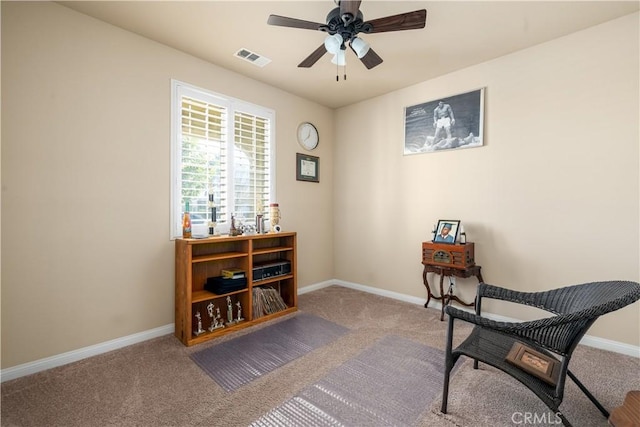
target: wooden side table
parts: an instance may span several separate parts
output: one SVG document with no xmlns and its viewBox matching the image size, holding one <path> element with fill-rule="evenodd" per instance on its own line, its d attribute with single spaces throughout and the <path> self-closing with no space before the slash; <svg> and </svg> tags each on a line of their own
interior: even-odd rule
<svg viewBox="0 0 640 427">
<path fill-rule="evenodd" d="M 473 276 L 477 278 L 479 282 L 483 282 L 480 266 L 475 264 L 475 246 L 473 242 L 469 242 L 462 244 L 450 244 L 431 242 L 422 242 L 422 264 L 424 265 L 423 276 L 423 283 L 427 290 L 428 296 L 427 300 L 424 306 L 427 307 L 430 300 L 432 298 L 442 301 L 441 321 L 444 320 L 444 310 L 446 305 L 451 303 L 451 301 L 455 301 L 465 306 L 475 306 L 475 301 L 472 303 L 466 303 L 454 294 L 452 285 L 450 284 L 448 291 L 444 292 L 444 277 L 456 277 L 467 278 Z M 440 295 L 437 296 L 432 293 L 427 276 L 429 272 L 440 275 Z"/>
<path fill-rule="evenodd" d="M 457 268 L 437 266 L 428 264 L 424 264 L 423 275 L 423 282 L 428 294 L 427 300 L 423 307 L 427 308 L 430 299 L 441 300 L 442 302 L 441 316 L 440 321 L 444 320 L 444 307 L 452 302 L 450 301 L 455 301 L 465 306 L 475 306 L 475 300 L 471 303 L 466 303 L 453 293 L 453 288 L 450 286 L 448 291 L 445 294 L 444 287 L 444 278 L 453 276 L 463 278 L 468 278 L 474 276 L 478 279 L 479 283 L 483 282 L 481 271 L 481 266 L 477 265 L 470 266 L 463 269 Z M 440 295 L 438 296 L 432 293 L 427 276 L 429 272 L 440 275 L 440 281 L 439 285 Z"/>
</svg>

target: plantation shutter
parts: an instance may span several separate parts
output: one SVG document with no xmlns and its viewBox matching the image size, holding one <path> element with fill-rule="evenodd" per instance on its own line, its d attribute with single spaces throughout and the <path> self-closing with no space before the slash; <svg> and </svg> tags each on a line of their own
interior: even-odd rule
<svg viewBox="0 0 640 427">
<path fill-rule="evenodd" d="M 190 207 L 190 211 L 195 218 L 208 218 L 207 204 L 209 191 L 214 192 L 214 200 L 219 210 L 218 215 L 222 218 L 228 204 L 227 197 L 228 156 L 227 141 L 227 108 L 189 97 L 182 96 L 182 176 L 181 203 L 183 211 L 188 200 Z"/>
<path fill-rule="evenodd" d="M 234 188 L 235 214 L 241 218 L 248 220 L 255 218 L 257 210 L 267 211 L 270 195 L 270 119 L 244 112 L 235 112 L 234 117 L 234 177 L 233 182 Z"/>
</svg>

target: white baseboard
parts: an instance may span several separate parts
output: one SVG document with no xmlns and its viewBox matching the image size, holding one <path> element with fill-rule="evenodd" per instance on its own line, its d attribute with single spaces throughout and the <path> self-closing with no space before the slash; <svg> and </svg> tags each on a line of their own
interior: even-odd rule
<svg viewBox="0 0 640 427">
<path fill-rule="evenodd" d="M 603 338 L 587 335 L 585 335 L 580 342 L 581 345 L 592 347 L 630 356 L 640 359 L 640 347 Z M 359 284 L 338 280 L 329 281 L 330 284 L 336 284 L 341 286 L 358 290 L 399 300 L 424 306 L 425 298 L 419 298 L 381 289 Z M 521 322 L 522 320 L 484 312 L 483 315 L 492 320 L 507 322 Z M 442 306 L 441 303 L 432 300 L 428 306 L 440 310 Z M 473 312 L 471 308 L 463 308 L 461 309 Z M 329 285 L 325 285 L 318 288 L 319 289 Z"/>
<path fill-rule="evenodd" d="M 300 288 L 298 288 L 298 295 L 301 295 L 310 292 L 325 288 L 332 285 L 337 284 L 336 281 L 332 280 L 328 280 L 328 281 L 321 282 Z"/>
<path fill-rule="evenodd" d="M 16 366 L 0 370 L 0 383 L 74 362 L 158 337 L 174 333 L 174 323 L 156 328 L 65 353 Z M 333 285 L 337 285 L 406 302 L 424 306 L 425 299 L 369 286 L 340 280 L 330 280 L 298 288 L 298 295 L 318 290 Z M 587 335 L 579 342 L 584 345 L 626 355 L 640 358 L 640 347 L 607 339 Z M 508 322 L 518 322 L 519 320 L 489 313 L 484 313 L 489 319 Z M 438 302 L 431 301 L 429 306 L 439 310 L 443 306 Z"/>
<path fill-rule="evenodd" d="M 4 382 L 35 373 L 74 362 L 97 355 L 138 343 L 154 338 L 174 333 L 174 324 L 170 324 L 164 326 L 123 337 L 87 347 L 31 362 L 0 370 L 0 382 Z"/>
</svg>

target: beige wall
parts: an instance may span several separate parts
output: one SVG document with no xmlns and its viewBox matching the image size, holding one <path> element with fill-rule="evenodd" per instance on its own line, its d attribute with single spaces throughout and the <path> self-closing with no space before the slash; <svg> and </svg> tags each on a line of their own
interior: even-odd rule
<svg viewBox="0 0 640 427">
<path fill-rule="evenodd" d="M 339 279 L 419 297 L 426 295 L 421 279 L 421 242 L 429 239 L 430 226 L 439 219 L 462 219 L 470 241 L 476 242 L 476 257 L 486 282 L 521 290 L 541 290 L 590 281 L 621 279 L 639 281 L 639 14 L 634 14 L 596 27 L 337 111 L 334 159 L 335 273 Z M 481 148 L 402 156 L 404 107 L 485 87 L 485 146 Z M 598 320 L 589 334 L 637 346 L 640 342 L 640 305 L 636 304 Z M 517 318 L 530 316 L 511 307 L 485 306 L 486 310 Z M 475 279 L 458 280 L 458 291 L 471 300 L 475 290 Z"/>
<path fill-rule="evenodd" d="M 170 324 L 174 322 L 174 294 L 173 241 L 169 240 L 170 145 L 170 79 L 173 78 L 274 109 L 276 113 L 277 194 L 284 228 L 299 231 L 299 286 L 304 286 L 333 278 L 332 217 L 328 214 L 332 201 L 332 110 L 238 75 L 52 3 L 2 3 L 2 369 Z M 303 120 L 313 120 L 323 139 L 315 153 L 321 158 L 321 184 L 295 181 L 295 153 L 302 150 L 295 141 L 296 126 Z"/>
</svg>

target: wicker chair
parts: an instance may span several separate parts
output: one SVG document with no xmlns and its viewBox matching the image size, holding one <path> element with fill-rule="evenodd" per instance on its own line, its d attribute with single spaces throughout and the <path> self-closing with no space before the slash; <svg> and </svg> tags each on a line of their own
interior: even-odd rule
<svg viewBox="0 0 640 427">
<path fill-rule="evenodd" d="M 494 366 L 518 380 L 536 394 L 562 421 L 565 426 L 572 426 L 558 408 L 563 400 L 566 375 L 571 378 L 607 419 L 609 413 L 567 367 L 573 352 L 582 337 L 599 316 L 620 309 L 640 299 L 640 284 L 626 281 L 611 281 L 581 284 L 542 292 L 519 292 L 482 283 L 478 286 L 475 315 L 447 305 L 445 310 L 449 316 L 443 394 L 441 411 L 446 414 L 450 374 L 461 354 L 474 359 L 474 368 L 478 369 L 478 361 Z M 505 360 L 516 340 L 536 351 L 559 360 L 559 373 L 555 387 L 537 377 L 528 373 Z M 494 321 L 480 315 L 483 297 L 513 302 L 540 308 L 556 315 L 537 320 L 515 323 Z M 470 335 L 457 348 L 452 349 L 454 322 L 457 318 L 475 325 Z"/>
</svg>

